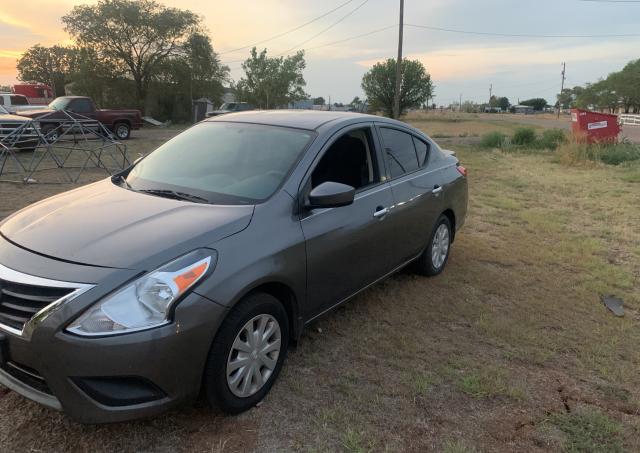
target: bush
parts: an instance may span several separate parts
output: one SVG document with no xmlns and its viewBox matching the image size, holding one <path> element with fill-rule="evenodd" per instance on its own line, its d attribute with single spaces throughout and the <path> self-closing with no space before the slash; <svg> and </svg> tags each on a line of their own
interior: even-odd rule
<svg viewBox="0 0 640 453">
<path fill-rule="evenodd" d="M 512 138 L 512 144 L 520 146 L 530 146 L 534 144 L 536 140 L 536 134 L 534 128 L 518 128 L 515 132 Z"/>
<path fill-rule="evenodd" d="M 608 144 L 589 144 L 572 141 L 562 145 L 559 149 L 561 160 L 565 163 L 577 163 L 587 161 L 601 162 L 610 165 L 619 165 L 623 163 L 640 160 L 640 146 L 630 143 Z"/>
<path fill-rule="evenodd" d="M 487 148 L 501 148 L 505 145 L 506 141 L 506 135 L 500 132 L 494 131 L 483 135 L 480 142 L 480 146 Z"/>
<path fill-rule="evenodd" d="M 559 146 L 567 142 L 567 136 L 564 130 L 558 129 L 548 129 L 543 132 L 542 137 L 538 139 L 538 146 L 543 149 L 547 149 L 554 150 Z"/>
</svg>

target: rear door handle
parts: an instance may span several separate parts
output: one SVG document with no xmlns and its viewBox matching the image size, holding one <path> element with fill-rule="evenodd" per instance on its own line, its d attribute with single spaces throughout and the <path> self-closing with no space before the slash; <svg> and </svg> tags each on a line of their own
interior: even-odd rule
<svg viewBox="0 0 640 453">
<path fill-rule="evenodd" d="M 441 186 L 437 185 L 433 187 L 432 194 L 436 195 L 440 194 L 443 190 L 443 188 Z"/>
<path fill-rule="evenodd" d="M 374 213 L 373 216 L 375 218 L 382 218 L 388 214 L 389 210 L 388 208 L 384 207 L 378 207 Z"/>
</svg>

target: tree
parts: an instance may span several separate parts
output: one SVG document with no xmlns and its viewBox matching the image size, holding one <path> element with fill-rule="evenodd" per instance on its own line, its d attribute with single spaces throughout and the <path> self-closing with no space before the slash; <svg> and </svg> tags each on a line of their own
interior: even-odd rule
<svg viewBox="0 0 640 453">
<path fill-rule="evenodd" d="M 56 45 L 51 47 L 45 47 L 37 44 L 27 50 L 17 62 L 18 78 L 22 81 L 29 82 L 31 81 L 45 83 L 52 87 L 56 96 L 60 96 L 65 95 L 65 85 L 71 81 L 71 75 L 77 53 L 75 49 Z"/>
<path fill-rule="evenodd" d="M 101 59 L 123 65 L 134 81 L 138 101 L 143 105 L 151 82 L 157 75 L 161 64 L 167 59 L 180 53 L 186 40 L 197 30 L 200 23 L 199 17 L 190 11 L 166 7 L 152 0 L 101 0 L 95 5 L 83 5 L 75 6 L 70 13 L 62 18 L 66 31 L 70 33 L 79 45 L 93 49 Z"/>
<path fill-rule="evenodd" d="M 506 97 L 499 97 L 497 100 L 497 107 L 498 107 L 504 112 L 508 111 L 510 104 L 509 99 Z"/>
<path fill-rule="evenodd" d="M 322 97 L 316 97 L 318 98 L 313 98 L 312 101 L 314 105 L 325 105 L 326 102 L 324 98 Z"/>
<path fill-rule="evenodd" d="M 521 105 L 531 106 L 534 110 L 538 111 L 542 111 L 548 104 L 546 100 L 542 98 L 532 98 L 534 99 L 529 99 L 521 102 Z"/>
<path fill-rule="evenodd" d="M 396 60 L 392 58 L 376 64 L 363 76 L 362 87 L 373 109 L 383 111 L 384 115 L 392 118 L 395 88 L 396 66 Z M 407 108 L 419 106 L 432 96 L 434 88 L 430 77 L 421 61 L 403 59 L 401 67 L 402 76 L 400 96 L 400 110 L 402 114 Z"/>
<path fill-rule="evenodd" d="M 302 72 L 306 66 L 304 51 L 298 51 L 294 56 L 280 57 L 268 57 L 266 48 L 258 54 L 255 46 L 251 51 L 250 57 L 242 65 L 245 75 L 236 86 L 240 98 L 261 108 L 267 109 L 288 104 L 295 101 L 308 98 L 304 90 L 306 84 Z"/>
</svg>

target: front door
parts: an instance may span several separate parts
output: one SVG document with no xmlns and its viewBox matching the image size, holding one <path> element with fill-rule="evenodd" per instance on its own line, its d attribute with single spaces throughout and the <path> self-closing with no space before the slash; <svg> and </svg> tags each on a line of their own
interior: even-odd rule
<svg viewBox="0 0 640 453">
<path fill-rule="evenodd" d="M 387 239 L 394 234 L 389 217 L 393 204 L 393 198 L 389 184 L 382 179 L 380 170 L 383 166 L 379 156 L 371 125 L 361 126 L 340 132 L 324 149 L 303 186 L 302 199 L 314 187 L 326 181 L 340 182 L 357 188 L 354 203 L 348 206 L 326 209 L 307 210 L 300 219 L 306 242 L 307 264 L 307 300 L 305 318 L 309 319 L 326 311 L 392 270 L 394 263 L 388 259 L 392 242 Z"/>
</svg>

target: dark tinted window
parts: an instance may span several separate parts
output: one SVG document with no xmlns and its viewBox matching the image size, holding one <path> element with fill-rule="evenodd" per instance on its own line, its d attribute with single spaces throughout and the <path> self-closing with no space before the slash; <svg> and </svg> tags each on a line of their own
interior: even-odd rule
<svg viewBox="0 0 640 453">
<path fill-rule="evenodd" d="M 70 103 L 69 108 L 72 111 L 78 113 L 89 113 L 93 111 L 91 103 L 88 99 L 75 99 Z"/>
<path fill-rule="evenodd" d="M 29 105 L 28 102 L 27 98 L 23 96 L 11 96 L 11 104 L 14 105 Z"/>
<path fill-rule="evenodd" d="M 428 144 L 420 140 L 413 137 L 415 147 L 420 167 L 426 164 L 428 160 L 429 148 Z"/>
<path fill-rule="evenodd" d="M 384 142 L 385 152 L 386 158 L 390 169 L 391 177 L 396 177 L 415 170 L 419 168 L 419 165 L 414 145 L 412 136 L 404 132 L 398 130 L 386 128 L 381 128 L 382 137 Z"/>
<path fill-rule="evenodd" d="M 4 96 L 1 96 L 0 94 L 0 105 L 4 105 Z"/>
</svg>

